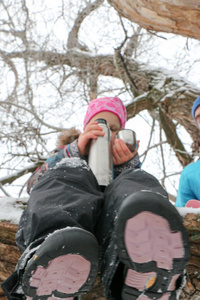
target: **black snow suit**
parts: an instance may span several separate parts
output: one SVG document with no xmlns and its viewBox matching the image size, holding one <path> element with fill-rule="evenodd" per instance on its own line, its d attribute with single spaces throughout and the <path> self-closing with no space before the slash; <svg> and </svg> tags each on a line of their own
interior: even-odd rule
<svg viewBox="0 0 200 300">
<path fill-rule="evenodd" d="M 16 236 L 16 242 L 23 254 L 17 265 L 16 270 L 2 285 L 5 292 L 9 299 L 23 299 L 23 295 L 20 291 L 20 280 L 23 269 L 30 254 L 35 251 L 48 235 L 56 230 L 68 227 L 80 227 L 94 234 L 99 242 L 100 252 L 100 266 L 102 282 L 104 287 L 106 299 L 121 300 L 118 290 L 123 279 L 123 270 L 118 258 L 115 237 L 115 221 L 120 205 L 125 198 L 134 193 L 139 191 L 146 190 L 157 192 L 161 194 L 167 199 L 167 193 L 161 186 L 156 178 L 141 169 L 138 155 L 130 161 L 116 168 L 116 178 L 108 185 L 104 191 L 100 188 L 94 175 L 88 165 L 86 160 L 78 155 L 76 141 L 62 148 L 38 171 L 33 176 L 29 183 L 37 181 L 31 192 L 27 207 L 23 213 L 21 218 Z"/>
</svg>

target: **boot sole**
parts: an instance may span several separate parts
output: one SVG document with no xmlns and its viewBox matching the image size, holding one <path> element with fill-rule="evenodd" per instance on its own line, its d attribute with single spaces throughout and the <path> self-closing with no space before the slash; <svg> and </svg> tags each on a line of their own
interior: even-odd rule
<svg viewBox="0 0 200 300">
<path fill-rule="evenodd" d="M 28 264 L 24 272 L 22 287 L 24 292 L 27 297 L 34 298 L 34 300 L 41 299 L 50 299 L 61 298 L 74 299 L 74 297 L 85 293 L 91 288 L 96 278 L 98 270 L 99 249 L 98 244 L 95 238 L 91 233 L 79 228 L 66 228 L 55 232 L 48 237 L 37 251 Z"/>
<path fill-rule="evenodd" d="M 120 260 L 124 263 L 127 268 L 122 295 L 122 300 L 137 299 L 143 300 L 153 299 L 168 300 L 176 299 L 175 291 L 177 279 L 182 275 L 186 266 L 190 256 L 190 252 L 188 236 L 186 230 L 183 226 L 181 217 L 174 206 L 160 195 L 152 192 L 139 192 L 130 196 L 122 203 L 116 225 L 117 235 L 117 242 L 119 250 L 119 254 Z"/>
</svg>

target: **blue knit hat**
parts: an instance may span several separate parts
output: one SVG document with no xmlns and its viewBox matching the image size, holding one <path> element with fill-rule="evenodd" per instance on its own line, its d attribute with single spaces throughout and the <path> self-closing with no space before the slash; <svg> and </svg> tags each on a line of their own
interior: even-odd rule
<svg viewBox="0 0 200 300">
<path fill-rule="evenodd" d="M 200 107 L 200 97 L 198 97 L 194 102 L 192 108 L 192 116 L 195 121 L 195 112 L 198 107 L 199 105 Z"/>
</svg>

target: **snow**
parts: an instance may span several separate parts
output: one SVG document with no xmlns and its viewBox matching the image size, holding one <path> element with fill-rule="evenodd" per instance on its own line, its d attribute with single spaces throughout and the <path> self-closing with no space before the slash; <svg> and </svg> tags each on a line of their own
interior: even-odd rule
<svg viewBox="0 0 200 300">
<path fill-rule="evenodd" d="M 22 198 L 4 197 L 0 197 L 0 221 L 6 221 L 10 222 L 14 224 L 18 224 L 22 213 L 24 208 L 24 204 L 26 204 L 28 199 L 29 198 Z"/>
<path fill-rule="evenodd" d="M 10 222 L 14 224 L 18 224 L 22 213 L 24 209 L 24 207 L 28 200 L 28 197 L 24 198 L 3 197 L 2 197 L 0 197 L 0 221 L 6 221 Z M 181 216 L 185 216 L 188 213 L 200 214 L 200 208 L 192 208 L 180 207 L 182 208 L 177 208 L 178 211 Z"/>
<path fill-rule="evenodd" d="M 90 170 L 90 169 L 86 161 L 81 159 L 78 157 L 73 157 L 69 158 L 63 158 L 60 162 L 56 163 L 56 165 L 51 169 L 56 169 L 60 167 L 60 165 L 65 165 L 72 168 L 82 167 L 84 169 Z"/>
<path fill-rule="evenodd" d="M 193 208 L 181 207 L 177 207 L 177 209 L 180 215 L 183 216 L 184 216 L 188 213 L 200 214 L 200 208 Z"/>
</svg>

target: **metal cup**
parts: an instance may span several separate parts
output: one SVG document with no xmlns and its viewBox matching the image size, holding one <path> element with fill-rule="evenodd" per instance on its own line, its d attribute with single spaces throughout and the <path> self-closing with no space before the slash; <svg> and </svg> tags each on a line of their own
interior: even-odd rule
<svg viewBox="0 0 200 300">
<path fill-rule="evenodd" d="M 136 150 L 137 146 L 136 134 L 135 131 L 134 131 L 130 129 L 124 129 L 119 131 L 118 131 L 116 135 L 116 138 L 121 139 L 124 141 L 132 153 L 133 152 Z"/>
</svg>

